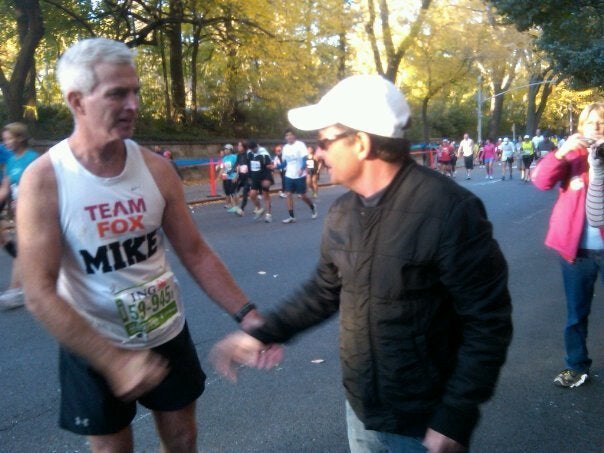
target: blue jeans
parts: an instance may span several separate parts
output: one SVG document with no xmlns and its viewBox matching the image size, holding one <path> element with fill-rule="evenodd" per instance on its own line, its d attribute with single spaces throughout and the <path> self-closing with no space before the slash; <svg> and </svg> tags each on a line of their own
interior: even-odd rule
<svg viewBox="0 0 604 453">
<path fill-rule="evenodd" d="M 564 335 L 566 354 L 566 367 L 579 372 L 588 372 L 592 362 L 588 355 L 587 345 L 588 325 L 588 318 L 594 293 L 594 288 L 599 272 L 601 275 L 601 263 L 604 251 L 593 251 L 581 250 L 574 264 L 561 259 L 562 272 L 567 304 L 567 320 Z"/>
<path fill-rule="evenodd" d="M 346 413 L 348 437 L 350 449 L 352 453 L 424 453 L 427 451 L 421 442 L 424 439 L 405 436 L 392 433 L 369 430 L 365 428 L 364 424 L 360 421 L 347 401 L 346 404 Z"/>
</svg>

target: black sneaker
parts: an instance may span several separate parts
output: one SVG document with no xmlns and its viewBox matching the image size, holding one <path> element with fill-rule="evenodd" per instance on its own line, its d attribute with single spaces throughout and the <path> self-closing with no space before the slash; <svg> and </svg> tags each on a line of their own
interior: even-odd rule
<svg viewBox="0 0 604 453">
<path fill-rule="evenodd" d="M 584 372 L 578 372 L 571 369 L 564 369 L 554 380 L 554 384 L 561 387 L 568 388 L 573 388 L 578 387 L 582 385 L 588 381 L 589 377 L 588 373 Z"/>
</svg>

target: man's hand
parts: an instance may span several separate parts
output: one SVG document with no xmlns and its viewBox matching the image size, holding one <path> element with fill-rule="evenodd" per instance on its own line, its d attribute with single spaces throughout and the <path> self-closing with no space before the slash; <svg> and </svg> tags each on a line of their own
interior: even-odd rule
<svg viewBox="0 0 604 453">
<path fill-rule="evenodd" d="M 236 382 L 237 376 L 236 364 L 239 364 L 260 369 L 268 369 L 272 368 L 280 363 L 283 357 L 283 351 L 281 346 L 277 345 L 266 345 L 253 337 L 243 332 L 239 331 L 227 336 L 216 344 L 210 352 L 210 360 L 217 371 L 222 375 L 233 382 Z"/>
<path fill-rule="evenodd" d="M 464 446 L 452 439 L 438 432 L 428 428 L 423 443 L 429 453 L 455 453 L 462 452 L 466 450 Z"/>
<path fill-rule="evenodd" d="M 150 350 L 119 350 L 118 354 L 110 354 L 106 365 L 99 370 L 106 378 L 114 394 L 119 398 L 126 401 L 130 401 L 136 399 L 156 387 L 164 379 L 168 372 L 168 363 L 162 356 Z"/>
</svg>

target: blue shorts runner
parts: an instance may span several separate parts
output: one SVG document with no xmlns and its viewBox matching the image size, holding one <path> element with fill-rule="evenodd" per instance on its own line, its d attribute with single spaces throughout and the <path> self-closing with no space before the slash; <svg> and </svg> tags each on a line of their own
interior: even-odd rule
<svg viewBox="0 0 604 453">
<path fill-rule="evenodd" d="M 83 359 L 61 347 L 59 361 L 61 392 L 60 427 L 77 434 L 86 435 L 105 435 L 119 432 L 130 424 L 136 414 L 136 402 L 124 402 L 113 395 L 106 380 Z M 158 386 L 138 399 L 141 404 L 151 410 L 158 411 L 172 411 L 182 409 L 195 401 L 204 391 L 206 377 L 201 367 L 186 323 L 182 331 L 173 339 L 164 344 L 152 349 L 169 361 L 169 374 Z"/>
<path fill-rule="evenodd" d="M 285 177 L 285 181 L 284 188 L 285 192 L 296 194 L 305 194 L 307 191 L 306 180 L 304 177 L 296 178 L 291 178 Z"/>
</svg>

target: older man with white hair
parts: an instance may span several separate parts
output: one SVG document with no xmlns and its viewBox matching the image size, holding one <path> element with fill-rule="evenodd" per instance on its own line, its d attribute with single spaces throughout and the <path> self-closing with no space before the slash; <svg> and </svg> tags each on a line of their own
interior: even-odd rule
<svg viewBox="0 0 604 453">
<path fill-rule="evenodd" d="M 161 451 L 196 452 L 195 402 L 203 391 L 205 378 L 186 324 L 179 287 L 166 255 L 165 236 L 180 260 L 212 300 L 249 328 L 259 317 L 223 264 L 199 233 L 186 205 L 181 182 L 169 161 L 131 141 L 139 104 L 139 82 L 131 50 L 122 43 L 102 38 L 82 40 L 68 49 L 59 60 L 57 74 L 63 94 L 75 122 L 73 133 L 29 166 L 22 179 L 17 225 L 27 307 L 60 343 L 61 428 L 87 436 L 93 452 L 133 452 L 132 422 L 138 401 L 152 411 L 161 443 Z"/>
</svg>

